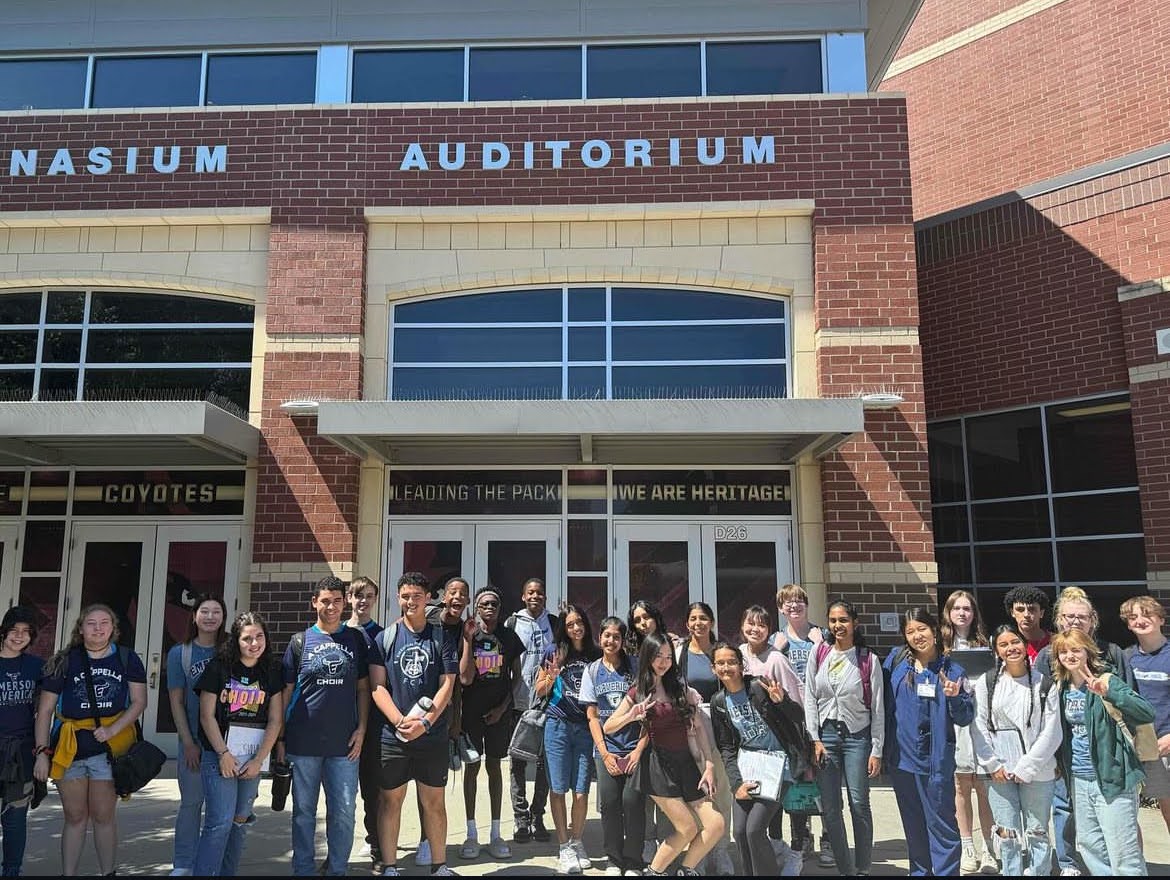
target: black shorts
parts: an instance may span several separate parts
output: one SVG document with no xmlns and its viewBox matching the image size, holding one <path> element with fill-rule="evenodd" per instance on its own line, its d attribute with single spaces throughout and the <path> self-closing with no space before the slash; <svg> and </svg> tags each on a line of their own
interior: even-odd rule
<svg viewBox="0 0 1170 880">
<path fill-rule="evenodd" d="M 447 783 L 449 768 L 448 738 L 444 730 L 437 735 L 428 734 L 413 742 L 402 742 L 392 734 L 381 742 L 381 768 L 378 787 L 384 791 L 397 789 L 411 781 L 437 788 L 444 788 Z"/>
<path fill-rule="evenodd" d="M 689 803 L 704 799 L 705 795 L 698 787 L 701 776 L 694 758 L 689 750 L 675 752 L 651 748 L 643 758 L 634 776 L 636 789 L 647 797 L 654 796 L 672 798 L 680 798 Z"/>
<path fill-rule="evenodd" d="M 507 757 L 514 724 L 513 713 L 507 710 L 496 723 L 491 725 L 486 724 L 481 717 L 470 716 L 465 714 L 462 721 L 464 734 L 468 736 L 481 756 L 492 759 L 502 759 Z"/>
</svg>

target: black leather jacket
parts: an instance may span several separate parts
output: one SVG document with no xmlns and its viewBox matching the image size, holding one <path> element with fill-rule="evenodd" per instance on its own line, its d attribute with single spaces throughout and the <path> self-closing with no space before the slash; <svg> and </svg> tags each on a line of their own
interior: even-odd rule
<svg viewBox="0 0 1170 880">
<path fill-rule="evenodd" d="M 744 675 L 744 685 L 752 704 L 767 724 L 787 754 L 791 773 L 794 778 L 801 779 L 814 769 L 813 748 L 804 725 L 804 714 L 802 706 L 787 695 L 780 703 L 773 703 L 764 688 L 753 676 Z M 721 688 L 712 698 L 710 705 L 714 738 L 725 766 L 733 795 L 743 782 L 738 766 L 738 755 L 741 745 L 741 736 L 731 720 L 726 706 L 727 692 Z"/>
</svg>

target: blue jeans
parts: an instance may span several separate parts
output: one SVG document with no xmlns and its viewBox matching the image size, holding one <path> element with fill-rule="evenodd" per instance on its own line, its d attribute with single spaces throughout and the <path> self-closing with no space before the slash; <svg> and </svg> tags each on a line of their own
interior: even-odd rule
<svg viewBox="0 0 1170 880">
<path fill-rule="evenodd" d="M 872 859 L 873 824 L 869 795 L 868 761 L 872 747 L 870 727 L 856 733 L 849 733 L 843 724 L 827 720 L 821 730 L 821 740 L 826 752 L 826 759 L 817 776 L 822 800 L 824 830 L 829 838 L 839 874 L 846 875 L 869 871 Z M 841 791 L 842 781 L 846 785 L 856 848 L 856 857 L 850 852 L 844 824 L 843 807 Z"/>
<path fill-rule="evenodd" d="M 19 876 L 25 852 L 27 839 L 27 825 L 28 805 L 27 800 L 23 807 L 5 807 L 1 820 L 3 837 L 3 876 Z"/>
<path fill-rule="evenodd" d="M 1082 867 L 1076 851 L 1075 828 L 1068 787 L 1063 777 L 1057 777 L 1053 790 L 1052 819 L 1054 834 L 1054 848 L 1058 869 L 1072 868 L 1080 871 Z"/>
<path fill-rule="evenodd" d="M 1024 783 L 992 781 L 988 789 L 988 800 L 996 827 L 1013 833 L 1007 837 L 998 837 L 1003 876 L 1048 876 L 1054 849 L 1048 831 L 1055 780 Z M 1028 855 L 1028 869 L 1024 871 L 1023 854 L 1026 847 Z"/>
<path fill-rule="evenodd" d="M 1073 777 L 1072 783 L 1077 849 L 1090 874 L 1097 876 L 1146 876 L 1148 872 L 1139 839 L 1138 818 L 1138 797 L 1136 789 L 1107 801 L 1097 782 Z"/>
<path fill-rule="evenodd" d="M 345 876 L 352 848 L 355 819 L 355 806 L 358 789 L 358 761 L 350 761 L 346 756 L 332 757 L 287 755 L 287 759 L 292 766 L 292 842 L 293 848 L 292 871 L 295 876 L 312 876 L 317 874 L 315 855 L 316 812 L 322 786 L 325 792 L 327 856 L 325 874 L 329 876 Z"/>
<path fill-rule="evenodd" d="M 260 778 L 250 779 L 225 778 L 220 775 L 218 756 L 211 751 L 204 751 L 201 767 L 202 785 L 205 793 L 204 822 L 195 856 L 193 873 L 197 876 L 236 876 L 248 829 L 256 821 L 251 809 L 259 788 Z M 236 818 L 244 818 L 244 822 L 237 822 Z"/>
<path fill-rule="evenodd" d="M 588 794 L 593 770 L 593 741 L 588 725 L 554 717 L 547 717 L 544 731 L 545 753 L 550 789 L 553 793 L 562 794 L 572 791 L 578 794 Z"/>
<path fill-rule="evenodd" d="M 196 849 L 200 834 L 201 815 L 203 811 L 204 793 L 201 769 L 192 770 L 187 767 L 181 747 L 177 759 L 177 777 L 180 796 L 180 805 L 176 814 L 174 834 L 173 867 L 179 869 L 192 870 L 195 861 Z"/>
</svg>

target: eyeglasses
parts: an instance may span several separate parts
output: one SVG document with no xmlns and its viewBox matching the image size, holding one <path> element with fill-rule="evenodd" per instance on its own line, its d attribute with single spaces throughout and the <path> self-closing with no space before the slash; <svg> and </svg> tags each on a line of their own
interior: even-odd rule
<svg viewBox="0 0 1170 880">
<path fill-rule="evenodd" d="M 790 600 L 783 603 L 780 607 L 793 608 L 803 607 L 807 605 L 807 603 L 803 601 L 797 600 Z"/>
<path fill-rule="evenodd" d="M 1070 622 L 1086 622 L 1091 619 L 1091 615 L 1087 614 L 1076 614 L 1062 613 L 1061 618 Z"/>
</svg>

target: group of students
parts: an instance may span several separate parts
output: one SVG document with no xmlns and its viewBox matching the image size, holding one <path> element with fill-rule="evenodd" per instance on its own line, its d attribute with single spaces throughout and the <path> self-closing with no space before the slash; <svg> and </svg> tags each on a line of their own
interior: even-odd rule
<svg viewBox="0 0 1170 880">
<path fill-rule="evenodd" d="M 167 682 L 179 744 L 173 876 L 237 874 L 263 771 L 291 768 L 293 875 L 345 875 L 354 840 L 356 799 L 362 797 L 370 859 L 382 876 L 397 876 L 400 821 L 409 782 L 414 781 L 423 833 L 414 862 L 447 877 L 445 788 L 451 768 L 462 766 L 467 835 L 458 855 L 472 860 L 483 852 L 475 817 L 479 766 L 486 766 L 491 820 L 486 849 L 498 861 L 514 855 L 501 830 L 503 766 L 517 718 L 528 708 L 544 708 L 544 749 L 535 769 L 511 759 L 512 844 L 558 839 L 558 871 L 576 875 L 594 865 L 582 842 L 591 785 L 596 781 L 607 875 L 732 874 L 731 837 L 745 875 L 796 876 L 815 847 L 810 815 L 819 814 L 823 831 L 818 863 L 846 875 L 868 875 L 874 846 L 869 784 L 885 772 L 901 813 L 912 875 L 973 873 L 1048 874 L 1054 855 L 1061 874 L 1145 875 L 1138 821 L 1139 793 L 1157 800 L 1170 830 L 1170 649 L 1162 632 L 1166 610 L 1148 595 L 1127 600 L 1120 610 L 1138 644 L 1126 651 L 1097 637 L 1098 616 L 1084 591 L 1065 588 L 1052 611 L 1057 633 L 1044 629 L 1050 600 L 1039 588 L 1016 587 L 1004 599 L 1009 621 L 987 636 L 973 595 L 950 593 L 940 617 L 916 607 L 901 616 L 902 646 L 881 659 L 867 646 L 852 604 L 831 602 L 825 628 L 810 624 L 805 590 L 790 583 L 777 592 L 777 630 L 768 609 L 751 605 L 738 623 L 744 640 L 721 641 L 710 606 L 693 603 L 683 637 L 667 632 L 660 609 L 639 599 L 626 616 L 601 619 L 596 638 L 586 610 L 571 604 L 552 615 L 540 579 L 522 585 L 520 610 L 501 621 L 502 595 L 492 586 L 472 592 L 462 577 L 446 582 L 436 603 L 425 576 L 411 571 L 397 581 L 401 618 L 384 629 L 371 618 L 379 590 L 371 579 L 322 578 L 311 595 L 316 620 L 277 656 L 261 616 L 245 610 L 226 628 L 226 607 L 214 596 L 195 600 L 189 637 L 167 655 Z M 75 876 L 90 825 L 102 874 L 116 872 L 116 802 L 110 759 L 128 748 L 146 703 L 146 674 L 139 656 L 118 645 L 118 615 L 102 604 L 82 610 L 67 645 L 46 662 L 26 653 L 37 634 L 34 614 L 17 605 L 0 625 L 3 875 L 19 875 L 35 787 L 53 778 L 62 804 L 61 874 Z M 315 863 L 316 812 L 325 793 L 327 859 Z M 989 650 L 991 671 L 969 676 L 959 660 Z M 1140 754 L 1135 735 L 1151 724 L 1157 755 Z M 843 785 L 849 806 L 854 846 L 845 835 Z M 790 815 L 791 843 L 783 839 L 781 817 Z"/>
</svg>

